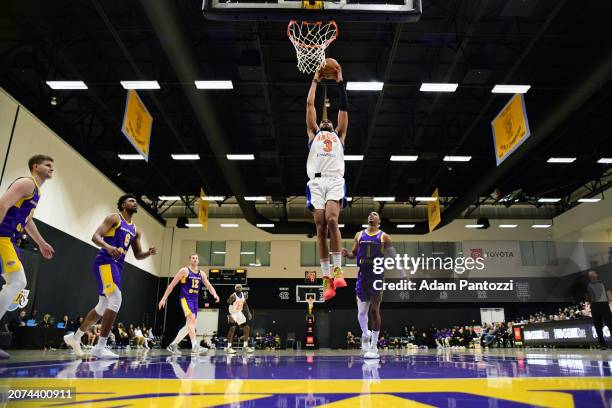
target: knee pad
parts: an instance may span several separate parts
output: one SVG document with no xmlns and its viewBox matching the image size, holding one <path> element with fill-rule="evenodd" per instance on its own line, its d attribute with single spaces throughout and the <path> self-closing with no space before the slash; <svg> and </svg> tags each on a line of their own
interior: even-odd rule
<svg viewBox="0 0 612 408">
<path fill-rule="evenodd" d="M 108 299 L 104 296 L 99 296 L 99 300 L 97 304 L 94 309 L 97 315 L 102 316 L 108 305 Z"/>
<path fill-rule="evenodd" d="M 117 313 L 119 311 L 122 301 L 122 296 L 121 292 L 118 288 L 114 288 L 116 289 L 111 293 L 107 295 L 106 296 L 108 303 L 107 308 Z"/>
</svg>

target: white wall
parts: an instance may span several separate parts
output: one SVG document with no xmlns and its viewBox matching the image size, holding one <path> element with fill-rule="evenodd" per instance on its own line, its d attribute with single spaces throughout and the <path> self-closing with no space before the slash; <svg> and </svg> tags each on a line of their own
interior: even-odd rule
<svg viewBox="0 0 612 408">
<path fill-rule="evenodd" d="M 54 158 L 55 171 L 53 178 L 45 183 L 42 188 L 42 196 L 34 217 L 92 246 L 91 237 L 106 215 L 116 211 L 116 200 L 124 193 L 95 167 L 73 149 L 25 108 L 21 105 L 0 191 L 5 191 L 9 184 L 19 177 L 29 174 L 27 162 L 31 156 L 38 153 L 47 154 Z M 169 246 L 164 239 L 165 228 L 142 209 L 135 218 L 135 223 L 143 235 L 141 243 L 144 249 L 154 245 L 160 249 L 160 254 L 142 261 L 136 261 L 131 251 L 126 258 L 127 262 L 155 275 L 160 275 L 164 254 L 162 248 Z M 18 104 L 0 88 L 0 118 Z M 4 122 L 0 122 L 2 132 L 5 127 Z M 5 149 L 0 156 L 4 159 Z"/>
<path fill-rule="evenodd" d="M 7 96 L 5 93 L 0 92 L 0 173 L 4 164 L 8 147 L 10 137 L 15 117 L 17 113 L 18 104 Z"/>
</svg>

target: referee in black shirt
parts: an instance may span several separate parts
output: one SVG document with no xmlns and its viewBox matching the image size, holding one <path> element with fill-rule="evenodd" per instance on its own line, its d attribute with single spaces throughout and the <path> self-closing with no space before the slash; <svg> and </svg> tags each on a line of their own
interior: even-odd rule
<svg viewBox="0 0 612 408">
<path fill-rule="evenodd" d="M 603 333 L 603 326 L 604 322 L 610 331 L 612 332 L 612 315 L 610 311 L 609 301 L 604 284 L 599 281 L 597 272 L 592 270 L 587 273 L 590 281 L 587 287 L 587 301 L 589 301 L 591 305 L 591 309 L 592 319 L 601 349 L 604 350 L 607 348 Z"/>
</svg>

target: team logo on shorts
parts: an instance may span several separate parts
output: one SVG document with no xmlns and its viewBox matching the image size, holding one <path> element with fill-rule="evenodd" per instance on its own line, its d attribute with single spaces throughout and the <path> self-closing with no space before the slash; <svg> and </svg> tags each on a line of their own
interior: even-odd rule
<svg viewBox="0 0 612 408">
<path fill-rule="evenodd" d="M 15 260 L 11 260 L 7 262 L 7 266 L 13 266 L 17 263 L 16 262 Z"/>
<path fill-rule="evenodd" d="M 28 303 L 29 290 L 25 289 L 22 289 L 15 297 L 12 302 L 9 306 L 8 311 L 13 311 L 19 308 L 23 309 L 24 308 L 25 308 Z"/>
</svg>

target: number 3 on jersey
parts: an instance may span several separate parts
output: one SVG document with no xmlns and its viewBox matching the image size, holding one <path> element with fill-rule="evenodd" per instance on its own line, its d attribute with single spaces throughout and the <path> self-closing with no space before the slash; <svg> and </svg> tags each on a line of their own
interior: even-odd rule
<svg viewBox="0 0 612 408">
<path fill-rule="evenodd" d="M 330 140 L 324 140 L 324 145 L 323 150 L 328 153 L 332 151 L 332 141 Z"/>
</svg>

